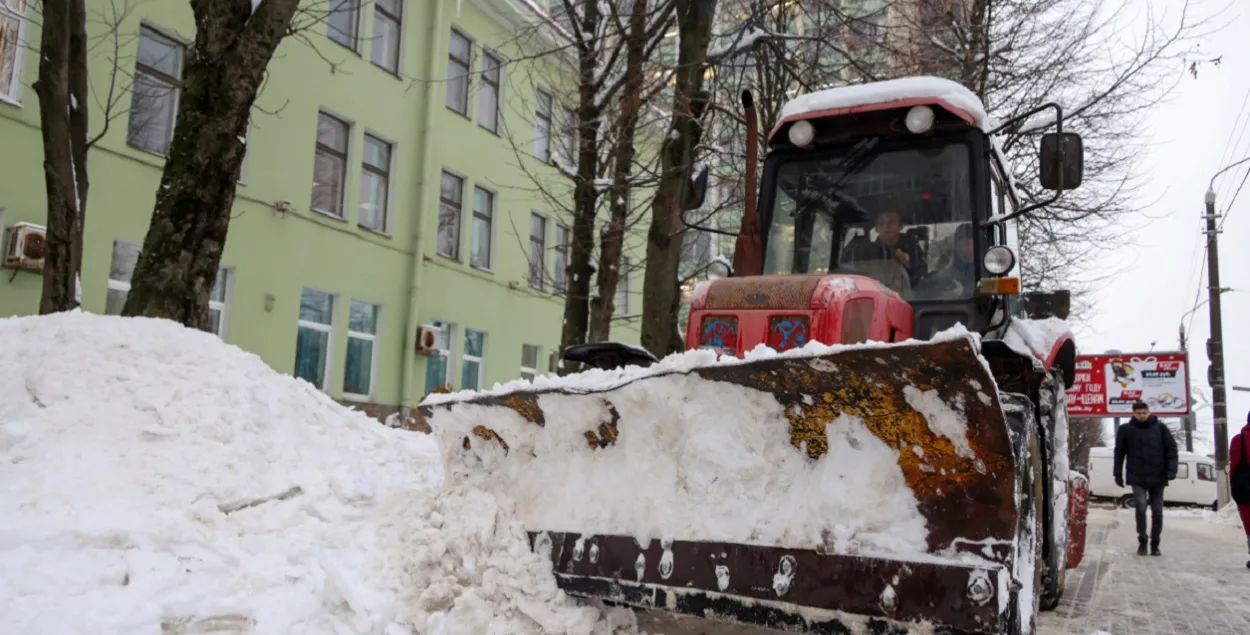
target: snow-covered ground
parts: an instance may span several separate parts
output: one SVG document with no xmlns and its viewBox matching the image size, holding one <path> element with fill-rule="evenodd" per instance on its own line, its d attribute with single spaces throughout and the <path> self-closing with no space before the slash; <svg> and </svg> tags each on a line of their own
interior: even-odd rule
<svg viewBox="0 0 1250 635">
<path fill-rule="evenodd" d="M 0 319 L 0 634 L 172 635 L 181 633 L 503 635 L 636 633 L 632 614 L 577 605 L 557 590 L 548 565 L 529 552 L 511 508 L 484 492 L 457 488 L 443 491 L 440 453 L 429 436 L 391 429 L 335 403 L 307 383 L 274 372 L 258 358 L 206 334 L 163 321 L 74 314 Z"/>
</svg>

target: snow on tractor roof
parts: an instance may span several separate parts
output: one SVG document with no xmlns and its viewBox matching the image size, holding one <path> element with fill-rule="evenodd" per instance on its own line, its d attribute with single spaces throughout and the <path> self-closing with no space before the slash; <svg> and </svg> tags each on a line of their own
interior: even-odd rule
<svg viewBox="0 0 1250 635">
<path fill-rule="evenodd" d="M 977 96 L 959 83 L 938 77 L 917 76 L 857 85 L 836 87 L 800 96 L 790 101 L 783 107 L 780 118 L 770 137 L 787 122 L 828 115 L 847 110 L 874 110 L 925 103 L 939 105 L 973 125 L 987 132 L 997 126 Z"/>
</svg>

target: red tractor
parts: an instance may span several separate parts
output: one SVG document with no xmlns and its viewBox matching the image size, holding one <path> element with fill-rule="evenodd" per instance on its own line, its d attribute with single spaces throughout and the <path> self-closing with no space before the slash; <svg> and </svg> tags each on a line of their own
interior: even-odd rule
<svg viewBox="0 0 1250 635">
<path fill-rule="evenodd" d="M 1041 136 L 1040 181 L 1054 196 L 1030 207 L 1021 204 L 990 122 L 976 96 L 957 84 L 936 78 L 910 78 L 816 92 L 793 100 L 771 133 L 757 200 L 749 193 L 732 264 L 693 292 L 686 337 L 687 351 L 713 351 L 719 361 L 692 363 L 656 359 L 637 347 L 601 342 L 568 349 L 563 358 L 624 374 L 620 381 L 588 387 L 578 379 L 439 397 L 420 406 L 448 452 L 451 479 L 482 477 L 505 493 L 539 486 L 561 460 L 573 470 L 548 490 L 574 492 L 579 482 L 595 483 L 597 470 L 614 470 L 638 487 L 683 488 L 702 477 L 701 460 L 733 471 L 732 460 L 685 451 L 678 465 L 656 468 L 650 455 L 665 447 L 625 441 L 657 434 L 700 449 L 731 423 L 762 443 L 781 433 L 794 458 L 776 454 L 779 474 L 798 460 L 807 462 L 743 510 L 812 499 L 812 509 L 850 510 L 847 517 L 812 519 L 827 524 L 823 543 L 768 533 L 768 517 L 748 536 L 729 536 L 672 509 L 657 512 L 667 525 L 632 525 L 627 514 L 555 512 L 559 500 L 517 493 L 533 547 L 550 560 L 558 583 L 569 595 L 634 607 L 664 632 L 708 632 L 716 622 L 735 623 L 724 632 L 903 633 L 919 625 L 940 633 L 1031 634 L 1037 610 L 1055 607 L 1062 595 L 1065 571 L 1080 562 L 1085 508 L 1068 474 L 1066 387 L 1074 379 L 1075 343 L 1066 325 L 1067 293 L 1020 293 L 1016 220 L 1082 182 L 1081 137 L 1062 131 L 1062 112 L 1054 103 L 1025 116 L 1053 110 L 1056 131 Z M 856 492 L 857 475 L 836 464 L 872 445 L 879 462 L 865 465 L 906 488 Z M 587 455 L 567 458 L 552 449 L 557 437 L 585 432 Z M 902 490 L 906 509 L 871 527 L 860 520 L 896 503 Z M 687 208 L 701 207 L 707 170 L 690 179 Z M 912 548 L 874 538 L 919 526 Z M 747 92 L 748 153 L 756 149 L 754 108 Z M 746 424 L 734 418 L 754 403 L 766 403 Z M 699 507 L 704 499 L 674 496 L 672 506 Z M 748 156 L 747 189 L 755 192 L 755 156 Z M 607 495 L 586 505 L 629 505 Z M 600 517 L 628 526 L 604 528 Z M 820 507 L 842 497 L 844 507 Z"/>
</svg>

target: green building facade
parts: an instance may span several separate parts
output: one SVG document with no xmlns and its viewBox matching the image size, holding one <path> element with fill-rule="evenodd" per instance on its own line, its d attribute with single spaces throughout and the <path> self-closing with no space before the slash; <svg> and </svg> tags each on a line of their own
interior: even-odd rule
<svg viewBox="0 0 1250 635">
<path fill-rule="evenodd" d="M 304 377 L 333 397 L 382 417 L 417 402 L 435 387 L 474 388 L 551 371 L 560 336 L 569 219 L 550 197 L 571 185 L 552 164 L 571 147 L 563 125 L 567 105 L 557 100 L 558 62 L 510 63 L 525 57 L 516 37 L 537 10 L 529 0 L 348 0 L 350 10 L 333 15 L 279 46 L 254 109 L 228 240 L 212 298 L 213 328 L 227 342 L 257 355 L 278 371 Z M 152 0 L 129 4 L 115 31 L 97 19 L 87 26 L 92 40 L 90 134 L 108 130 L 89 155 L 90 185 L 81 288 L 84 311 L 118 314 L 149 221 L 173 124 L 185 48 L 195 34 L 187 0 Z M 5 228 L 5 250 L 15 225 L 46 223 L 36 78 L 39 18 L 34 0 L 0 0 L 0 224 Z M 37 271 L 0 268 L 0 317 L 36 313 L 42 280 Z M 632 276 L 617 295 L 617 315 L 634 315 L 641 307 L 641 271 L 624 269 Z M 614 319 L 612 338 L 637 343 L 636 322 Z M 433 351 L 418 346 L 422 325 L 443 327 Z M 107 89 L 114 80 L 120 95 L 106 113 Z M 641 253 L 639 239 L 629 238 L 629 251 Z"/>
</svg>

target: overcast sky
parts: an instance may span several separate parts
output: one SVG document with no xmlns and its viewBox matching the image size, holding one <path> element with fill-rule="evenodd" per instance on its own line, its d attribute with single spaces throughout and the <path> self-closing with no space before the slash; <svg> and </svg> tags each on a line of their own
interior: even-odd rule
<svg viewBox="0 0 1250 635">
<path fill-rule="evenodd" d="M 1201 230 L 1204 196 L 1213 173 L 1250 153 L 1250 4 L 1234 2 L 1225 15 L 1230 24 L 1201 46 L 1209 56 L 1223 55 L 1221 67 L 1202 66 L 1197 79 L 1187 76 L 1167 102 L 1155 111 L 1150 126 L 1156 145 L 1142 163 L 1151 183 L 1142 200 L 1150 203 L 1133 236 L 1134 245 L 1125 247 L 1108 246 L 1106 256 L 1122 273 L 1096 295 L 1092 320 L 1083 326 L 1078 346 L 1084 354 L 1119 349 L 1126 353 L 1150 350 L 1177 350 L 1179 325 L 1192 307 L 1202 271 L 1200 303 L 1206 300 L 1205 242 Z M 1221 286 L 1233 289 L 1222 296 L 1225 367 L 1230 438 L 1245 424 L 1250 405 L 1250 392 L 1231 391 L 1231 385 L 1250 386 L 1250 250 L 1244 246 L 1250 238 L 1250 179 L 1230 207 L 1230 201 L 1250 169 L 1249 162 L 1222 175 L 1215 183 L 1217 213 L 1228 215 L 1219 240 Z M 1191 385 L 1210 399 L 1205 343 L 1210 334 L 1208 304 L 1194 311 L 1190 333 Z M 1212 434 L 1212 409 L 1198 406 L 1200 434 L 1194 450 L 1208 453 Z M 1155 2 L 1155 8 L 1179 7 L 1179 0 Z M 1195 391 L 1195 402 L 1203 400 Z"/>
</svg>

